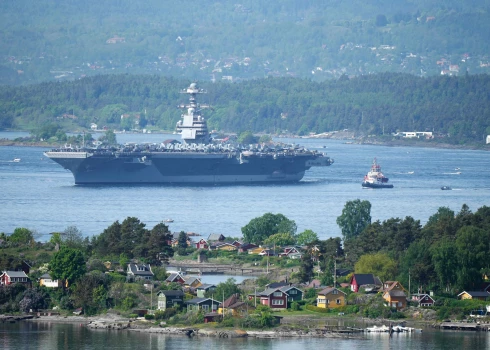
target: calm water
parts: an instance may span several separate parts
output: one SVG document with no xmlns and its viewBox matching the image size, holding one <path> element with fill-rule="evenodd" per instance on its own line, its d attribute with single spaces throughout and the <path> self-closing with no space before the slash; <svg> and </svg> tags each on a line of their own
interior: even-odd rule
<svg viewBox="0 0 490 350">
<path fill-rule="evenodd" d="M 264 185 L 195 187 L 175 186 L 75 186 L 72 174 L 44 156 L 45 148 L 31 147 L 0 147 L 0 232 L 11 232 L 18 226 L 38 231 L 42 239 L 49 239 L 49 232 L 64 230 L 67 226 L 75 225 L 87 236 L 99 234 L 116 220 L 122 221 L 129 216 L 137 217 L 150 228 L 169 217 L 175 220 L 169 225 L 172 231 L 196 232 L 205 237 L 214 232 L 233 237 L 241 237 L 241 228 L 254 218 L 269 212 L 283 214 L 297 223 L 299 232 L 312 228 L 322 239 L 341 235 L 336 220 L 347 201 L 356 199 L 369 200 L 372 205 L 372 220 L 385 220 L 390 218 L 411 216 L 423 223 L 443 205 L 457 212 L 465 203 L 474 211 L 484 205 L 490 205 L 490 152 L 479 151 L 375 146 L 348 144 L 336 140 L 294 139 L 289 141 L 327 152 L 336 162 L 331 166 L 309 170 L 301 183 L 293 185 Z M 378 190 L 362 189 L 361 182 L 375 156 L 395 188 Z M 158 142 L 176 135 L 164 135 L 118 134 L 118 142 Z M 441 185 L 451 186 L 453 191 L 441 191 Z M 0 133 L 0 138 L 8 137 L 9 133 Z M 21 162 L 13 162 L 13 158 L 21 158 Z"/>
<path fill-rule="evenodd" d="M 384 334 L 369 334 L 362 336 L 358 339 L 324 339 L 314 338 L 300 339 L 296 338 L 292 339 L 221 339 L 201 337 L 192 338 L 120 331 L 90 330 L 78 324 L 69 324 L 65 325 L 45 322 L 22 322 L 14 324 L 6 324 L 0 323 L 0 347 L 7 350 L 36 349 L 73 349 L 108 350 L 113 349 L 150 350 L 154 349 L 181 350 L 193 349 L 200 350 L 218 349 L 251 350 L 277 349 L 286 350 L 313 349 L 356 349 L 369 350 L 392 349 L 431 350 L 473 349 L 490 349 L 490 332 L 449 332 L 428 330 L 420 333 L 410 335 L 404 334 L 394 334 L 392 338 Z"/>
</svg>

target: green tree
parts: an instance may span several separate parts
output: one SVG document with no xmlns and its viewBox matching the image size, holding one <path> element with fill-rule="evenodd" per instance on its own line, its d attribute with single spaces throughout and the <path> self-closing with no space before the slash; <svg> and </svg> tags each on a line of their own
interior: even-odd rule
<svg viewBox="0 0 490 350">
<path fill-rule="evenodd" d="M 340 228 L 345 242 L 346 241 L 353 238 L 358 236 L 371 222 L 371 205 L 370 201 L 357 199 L 352 201 L 348 201 L 345 205 L 341 215 L 337 219 L 336 221 Z"/>
<path fill-rule="evenodd" d="M 377 253 L 375 254 L 369 254 L 361 256 L 359 260 L 355 265 L 355 272 L 362 274 L 372 274 L 379 277 L 383 281 L 388 280 L 392 280 L 395 278 L 397 270 L 397 265 L 396 261 L 390 258 L 387 254 L 381 253 Z"/>
<path fill-rule="evenodd" d="M 34 239 L 33 232 L 26 228 L 16 228 L 12 234 L 8 237 L 8 241 L 13 244 L 16 245 L 31 245 L 34 243 Z"/>
<path fill-rule="evenodd" d="M 75 226 L 68 226 L 61 234 L 61 240 L 63 245 L 70 248 L 83 249 L 85 249 L 85 245 L 86 246 L 82 232 Z"/>
<path fill-rule="evenodd" d="M 459 267 L 457 271 L 457 282 L 460 289 L 467 289 L 476 290 L 482 281 L 482 275 L 481 271 L 483 268 L 487 268 L 490 260 L 490 236 L 489 232 L 483 230 L 473 226 L 465 226 L 458 231 L 455 243 Z"/>
<path fill-rule="evenodd" d="M 256 244 L 262 244 L 265 239 L 274 234 L 279 233 L 288 233 L 295 236 L 297 227 L 295 222 L 286 218 L 283 214 L 277 214 L 267 213 L 262 216 L 251 220 L 247 225 L 241 228 L 242 234 L 245 241 Z"/>
<path fill-rule="evenodd" d="M 116 145 L 117 143 L 116 135 L 113 130 L 107 130 L 104 135 L 103 135 L 99 137 L 99 141 L 103 142 L 109 145 Z"/>
<path fill-rule="evenodd" d="M 85 260 L 83 254 L 80 250 L 66 247 L 62 247 L 59 251 L 54 254 L 49 264 L 50 272 L 52 278 L 62 280 L 64 286 L 70 285 L 76 281 L 85 274 L 86 270 Z"/>
<path fill-rule="evenodd" d="M 188 242 L 187 244 L 188 238 L 187 234 L 183 231 L 182 230 L 179 234 L 178 239 L 178 247 L 184 249 L 186 249 L 188 246 Z"/>
<path fill-rule="evenodd" d="M 148 262 L 154 264 L 159 265 L 164 264 L 168 264 L 169 259 L 173 256 L 174 252 L 172 248 L 169 244 L 172 238 L 170 231 L 168 230 L 168 226 L 163 223 L 158 223 L 149 233 L 149 237 L 147 243 L 147 254 L 146 258 Z"/>
<path fill-rule="evenodd" d="M 309 229 L 306 230 L 298 234 L 296 238 L 298 246 L 299 245 L 307 245 L 313 242 L 318 240 L 318 235 L 313 231 Z"/>
<path fill-rule="evenodd" d="M 298 278 L 300 282 L 305 283 L 307 283 L 311 281 L 313 277 L 314 272 L 313 271 L 313 262 L 312 257 L 310 253 L 307 252 L 302 256 L 301 260 L 301 264 L 299 268 L 298 274 Z"/>
<path fill-rule="evenodd" d="M 457 255 L 457 249 L 454 241 L 445 238 L 432 246 L 431 251 L 433 266 L 439 280 L 440 286 L 443 287 L 445 292 L 452 292 L 452 287 L 456 284 L 457 278 L 458 262 L 455 258 Z"/>
<path fill-rule="evenodd" d="M 222 282 L 217 285 L 215 291 L 213 292 L 207 292 L 206 295 L 208 297 L 212 297 L 216 300 L 222 301 L 225 300 L 234 294 L 240 294 L 240 290 L 236 283 L 236 280 L 233 278 L 229 278 L 224 282 Z"/>
<path fill-rule="evenodd" d="M 272 235 L 265 239 L 263 243 L 266 245 L 271 246 L 275 246 L 282 247 L 290 245 L 294 245 L 296 243 L 296 239 L 289 233 L 277 233 Z"/>
<path fill-rule="evenodd" d="M 241 132 L 237 139 L 238 143 L 245 145 L 249 144 L 253 144 L 258 142 L 258 138 L 254 136 L 252 132 L 248 131 Z"/>
</svg>

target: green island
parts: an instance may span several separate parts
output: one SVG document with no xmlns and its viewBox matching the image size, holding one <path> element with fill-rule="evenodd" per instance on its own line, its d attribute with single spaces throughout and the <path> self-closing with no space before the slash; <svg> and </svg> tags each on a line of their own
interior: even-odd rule
<svg viewBox="0 0 490 350">
<path fill-rule="evenodd" d="M 115 222 L 98 235 L 88 238 L 74 225 L 53 233 L 47 242 L 36 241 L 36 231 L 18 227 L 12 234 L 0 233 L 0 321 L 11 321 L 24 318 L 65 322 L 83 322 L 93 328 L 128 329 L 149 332 L 208 335 L 225 337 L 302 335 L 319 336 L 354 333 L 362 330 L 360 324 L 377 323 L 443 327 L 452 320 L 455 328 L 488 330 L 490 302 L 490 208 L 484 206 L 473 212 L 464 204 L 458 214 L 446 207 L 439 208 L 423 226 L 413 217 L 397 218 L 372 222 L 370 201 L 353 200 L 346 203 L 337 221 L 343 236 L 320 240 L 316 232 L 308 229 L 298 234 L 295 222 L 280 214 L 267 213 L 253 219 L 241 229 L 242 237 L 225 237 L 219 234 L 203 237 L 191 232 L 172 233 L 164 221 L 150 228 L 134 216 Z M 251 276 L 239 283 L 232 277 L 216 284 L 201 283 L 201 279 L 206 273 Z M 328 322 L 339 318 L 358 327 L 330 327 Z"/>
</svg>

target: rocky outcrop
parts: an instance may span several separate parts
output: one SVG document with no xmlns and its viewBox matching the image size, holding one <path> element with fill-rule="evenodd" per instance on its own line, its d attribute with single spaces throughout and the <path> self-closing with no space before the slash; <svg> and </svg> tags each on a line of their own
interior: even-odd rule
<svg viewBox="0 0 490 350">
<path fill-rule="evenodd" d="M 107 329 L 120 330 L 130 328 L 130 323 L 127 321 L 93 321 L 87 324 L 88 329 L 89 328 L 96 329 Z"/>
</svg>

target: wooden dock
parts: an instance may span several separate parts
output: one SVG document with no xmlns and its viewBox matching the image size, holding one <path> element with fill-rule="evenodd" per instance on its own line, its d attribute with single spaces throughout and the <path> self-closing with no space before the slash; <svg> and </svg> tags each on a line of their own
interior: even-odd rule
<svg viewBox="0 0 490 350">
<path fill-rule="evenodd" d="M 461 322 L 443 322 L 437 327 L 441 329 L 454 330 L 458 330 L 477 331 L 489 331 L 490 329 L 490 324 L 471 323 Z"/>
</svg>

